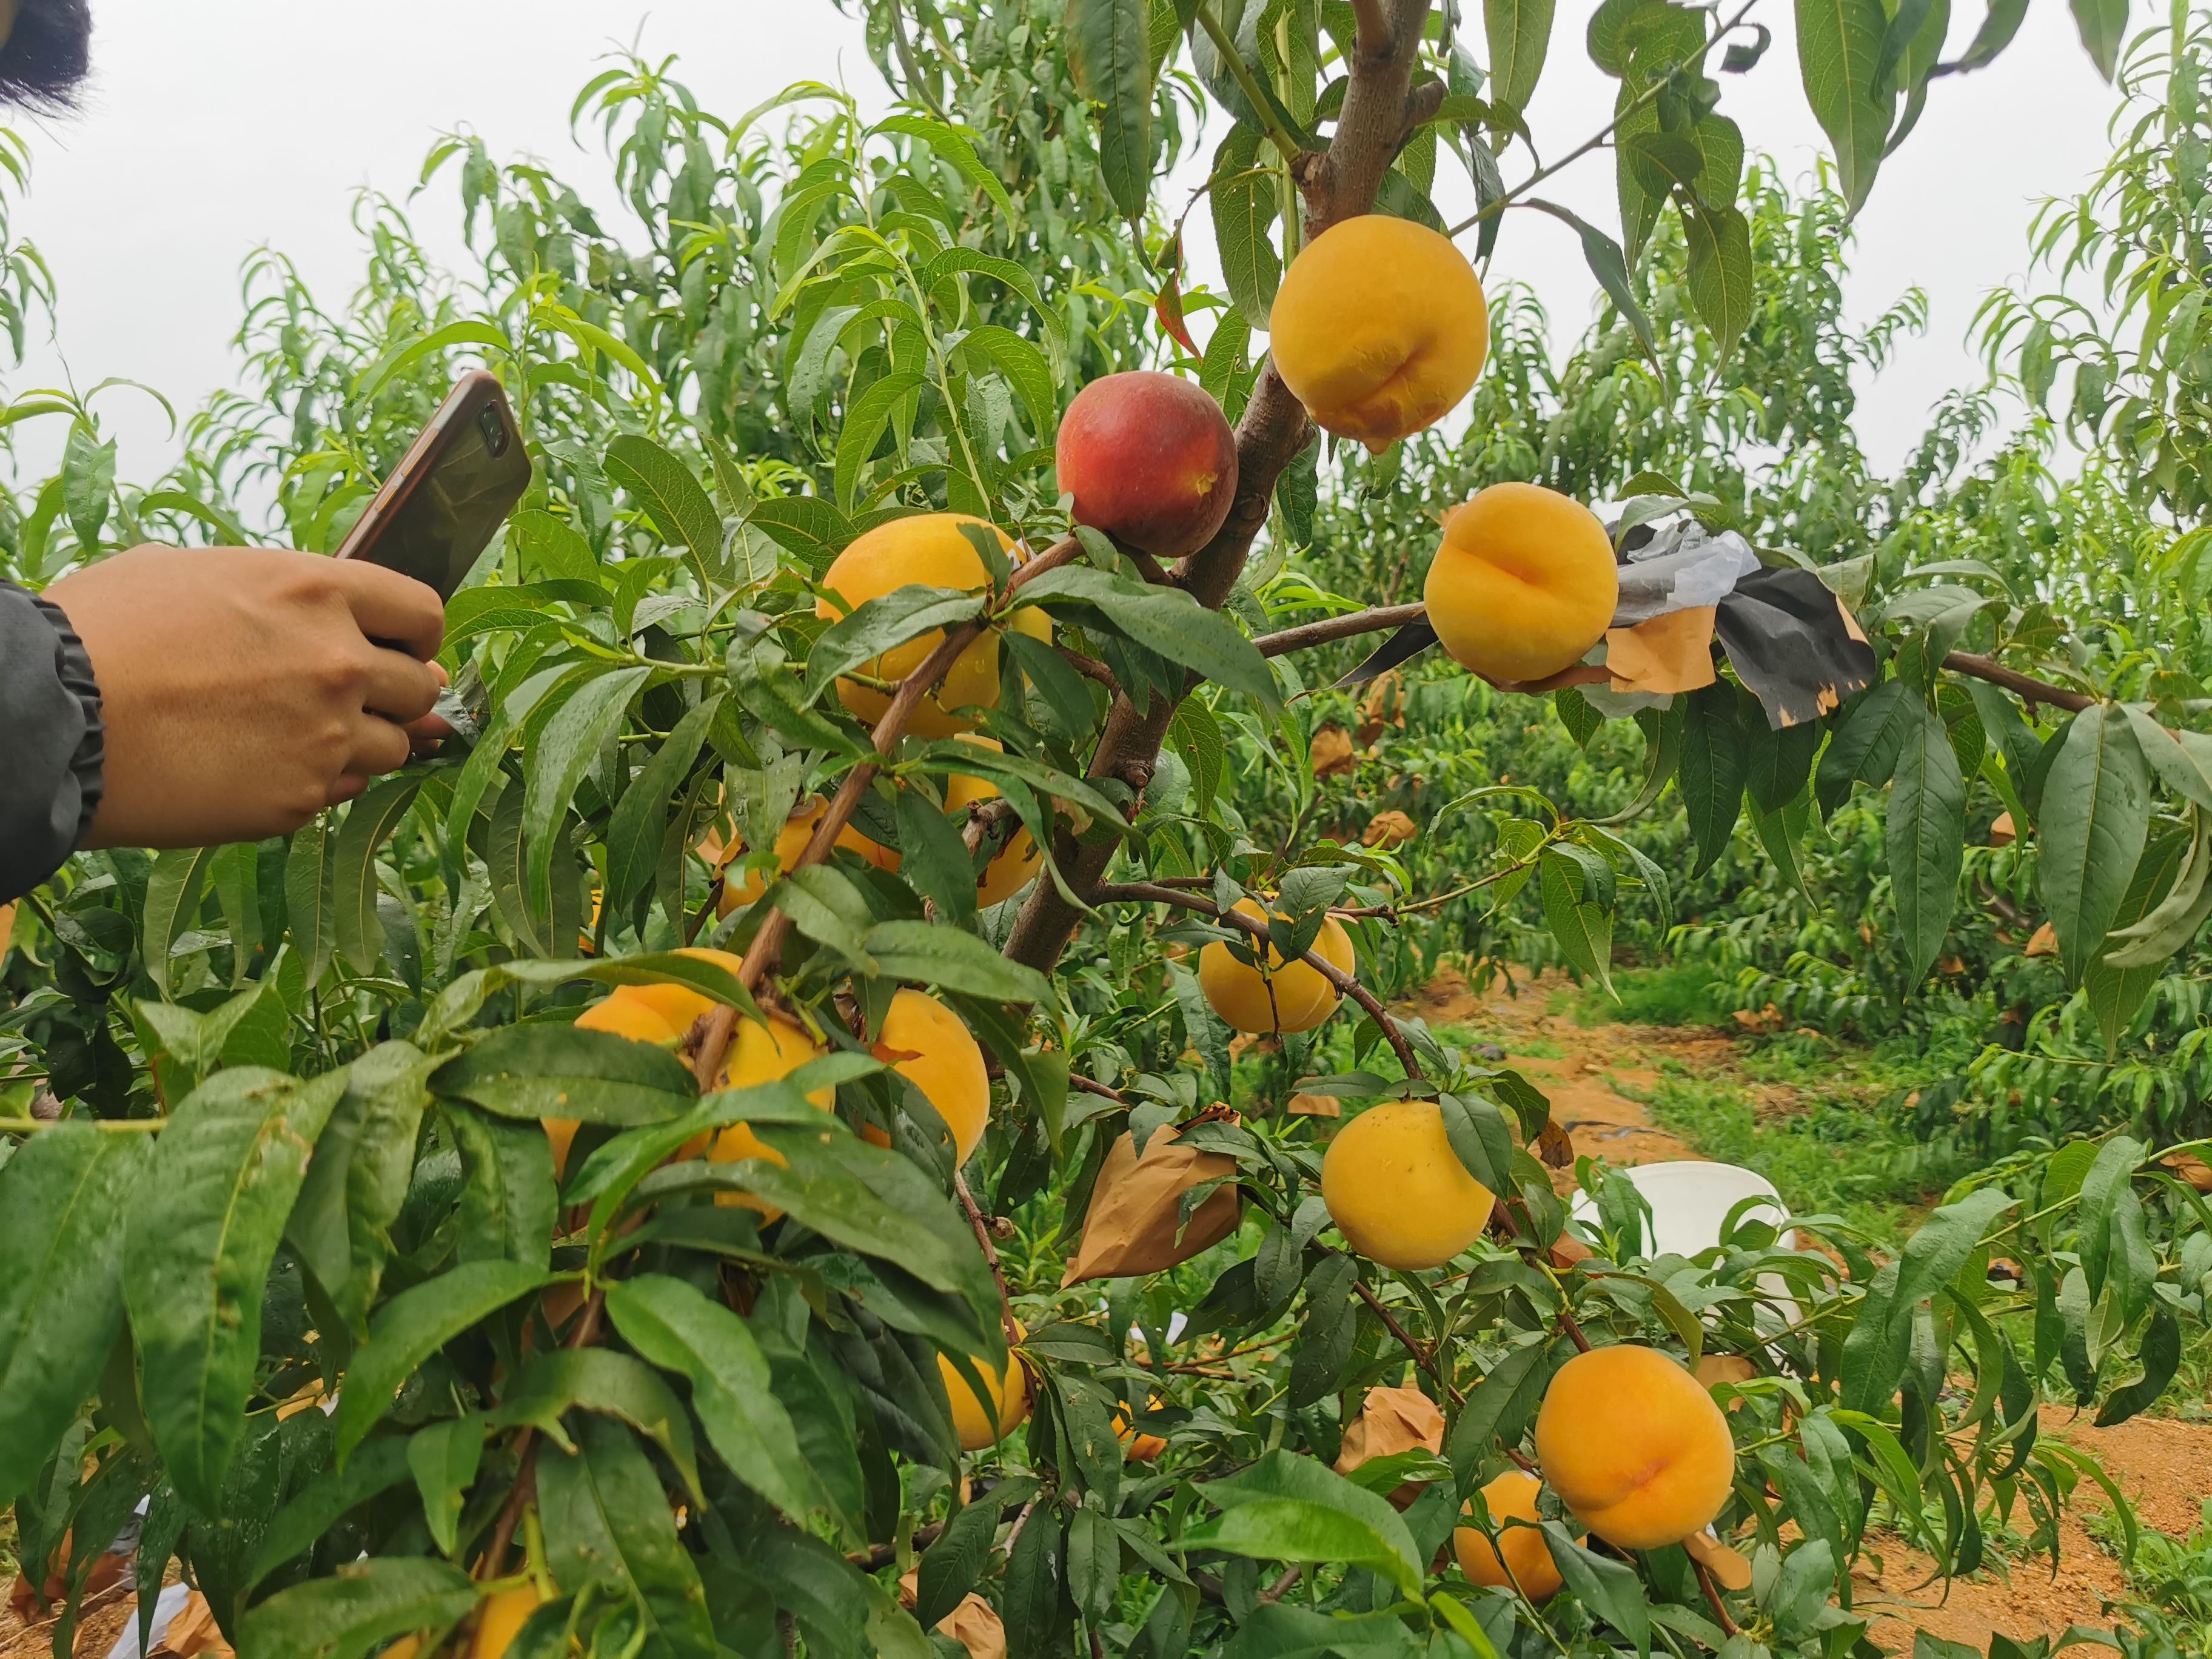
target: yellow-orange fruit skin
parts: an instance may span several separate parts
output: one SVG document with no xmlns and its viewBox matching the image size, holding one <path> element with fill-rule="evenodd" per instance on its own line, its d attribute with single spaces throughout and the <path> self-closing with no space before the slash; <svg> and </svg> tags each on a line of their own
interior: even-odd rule
<svg viewBox="0 0 2212 1659">
<path fill-rule="evenodd" d="M 1030 1382 L 1018 1357 L 1010 1354 L 1003 1378 L 996 1378 L 979 1362 L 973 1366 L 992 1395 L 988 1405 L 979 1398 L 947 1358 L 940 1354 L 939 1362 L 960 1446 L 967 1452 L 981 1451 L 999 1443 L 1025 1420 L 1030 1410 Z M 1018 1338 L 1026 1334 L 1018 1322 L 1015 1327 Z"/>
<path fill-rule="evenodd" d="M 542 1604 L 535 1589 L 526 1585 L 494 1594 L 482 1604 L 476 1629 L 469 1645 L 469 1659 L 501 1659 L 532 1613 Z"/>
<path fill-rule="evenodd" d="M 779 875 L 794 867 L 829 805 L 819 797 L 793 814 L 778 836 L 774 848 Z M 848 823 L 839 833 L 834 845 L 851 851 L 880 869 L 895 872 L 899 866 L 900 854 L 864 836 Z M 766 890 L 769 880 L 757 872 L 747 872 L 739 881 L 726 880 L 717 903 L 718 915 L 725 918 L 741 907 L 757 901 Z M 741 842 L 730 847 L 721 863 L 726 868 L 745 854 Z"/>
<path fill-rule="evenodd" d="M 1279 376 L 1320 426 L 1376 451 L 1435 423 L 1468 396 L 1487 357 L 1489 325 L 1484 291 L 1469 262 L 1448 238 L 1418 223 L 1377 214 L 1344 219 L 1307 244 L 1284 275 L 1269 319 L 1270 353 Z"/>
<path fill-rule="evenodd" d="M 1713 1522 L 1728 1499 L 1734 1474 L 1735 1451 L 1726 1419 L 1705 1388 L 1675 1359 L 1650 1347 L 1620 1344 L 1577 1354 L 1554 1375 L 1538 1413 L 1534 1440 L 1544 1479 L 1590 1530 L 1620 1548 L 1651 1549 L 1678 1542 Z"/>
<path fill-rule="evenodd" d="M 580 1029 L 599 1030 L 636 1041 L 671 1046 L 680 1041 L 696 1020 L 719 1005 L 684 986 L 662 983 L 618 986 L 604 1000 L 584 1011 L 574 1023 Z M 553 1150 L 556 1175 L 565 1175 L 568 1155 L 579 1126 L 577 1120 L 542 1119 Z M 733 975 L 740 972 L 742 958 L 731 952 L 690 947 L 681 953 L 717 964 Z M 679 1157 L 694 1157 L 705 1149 L 706 1137 L 701 1136 L 681 1149 Z"/>
<path fill-rule="evenodd" d="M 941 1116 L 953 1137 L 957 1161 L 963 1164 L 981 1139 L 989 1113 L 988 1079 L 979 1045 L 954 1013 L 934 998 L 909 988 L 896 992 L 879 1032 L 877 1051 L 899 1074 L 915 1085 Z"/>
<path fill-rule="evenodd" d="M 1000 851 L 992 858 L 977 885 L 977 901 L 984 908 L 1002 902 L 1029 884 L 1042 866 L 1042 856 L 1027 830 L 1017 827 Z M 974 804 L 999 797 L 1001 792 L 986 779 L 960 773 L 945 779 L 945 797 L 947 810 L 960 811 Z M 996 740 L 973 734 L 963 734 L 962 741 L 995 750 L 1003 749 Z"/>
<path fill-rule="evenodd" d="M 989 577 L 980 556 L 961 532 L 962 525 L 988 528 L 1012 557 L 1016 545 L 1006 535 L 974 516 L 948 513 L 921 514 L 890 521 L 856 537 L 836 558 L 822 579 L 821 588 L 842 602 L 842 611 L 825 597 L 817 600 L 817 616 L 833 619 L 902 586 L 918 585 L 973 591 L 988 587 Z M 1000 693 L 999 641 L 987 633 L 961 652 L 935 693 L 921 700 L 907 728 L 915 735 L 942 738 L 966 729 L 972 722 L 954 712 L 966 706 L 994 704 Z M 895 683 L 913 672 L 943 640 L 942 630 L 932 630 L 861 665 L 861 672 Z M 853 680 L 842 678 L 836 684 L 840 698 L 851 714 L 872 726 L 890 706 L 887 695 Z M 1040 639 L 1049 638 L 1049 621 L 1033 607 L 1017 613 L 1009 625 Z"/>
<path fill-rule="evenodd" d="M 766 1027 L 750 1020 L 739 1020 L 721 1080 L 723 1088 L 744 1088 L 781 1079 L 823 1052 L 801 1028 L 788 1021 L 771 1016 Z M 707 1154 L 710 1163 L 727 1163 L 753 1158 L 787 1168 L 787 1158 L 762 1140 L 743 1121 L 725 1128 L 716 1135 Z M 714 1200 L 720 1206 L 748 1207 L 760 1213 L 767 1223 L 780 1218 L 784 1212 L 755 1195 L 738 1192 L 720 1192 Z M 835 1089 L 824 1088 L 808 1092 L 808 1103 L 826 1113 L 835 1106 Z"/>
<path fill-rule="evenodd" d="M 1323 1158 L 1322 1194 L 1334 1222 L 1358 1255 L 1390 1267 L 1409 1271 L 1434 1267 L 1451 1260 L 1474 1242 L 1490 1217 L 1495 1196 L 1468 1171 L 1453 1150 L 1437 1103 L 1409 1100 L 1377 1104 L 1359 1114 L 1338 1132 Z"/>
<path fill-rule="evenodd" d="M 1464 666 L 1493 681 L 1522 682 L 1543 679 L 1578 663 L 1608 629 L 1618 601 L 1618 577 L 1611 543 L 1601 521 L 1587 507 L 1562 494 L 1530 483 L 1510 482 L 1488 486 L 1449 515 L 1424 588 L 1428 619 L 1447 652 Z"/>
<path fill-rule="evenodd" d="M 1320 1024 L 1333 1013 L 1340 998 L 1336 989 L 1320 972 L 1302 960 L 1285 961 L 1271 945 L 1267 947 L 1266 970 L 1237 960 L 1226 943 L 1214 940 L 1200 951 L 1199 976 L 1201 990 L 1215 1012 L 1234 1029 L 1249 1034 L 1304 1032 Z M 1355 965 L 1350 935 L 1334 918 L 1326 919 L 1311 947 L 1314 953 L 1348 975 Z M 1249 897 L 1239 901 L 1234 910 L 1259 922 L 1268 919 L 1259 903 Z M 1247 936 L 1248 941 L 1257 950 L 1260 942 Z"/>
<path fill-rule="evenodd" d="M 1495 1549 L 1481 1529 L 1470 1526 L 1454 1529 L 1454 1550 L 1465 1577 L 1474 1584 L 1503 1588 L 1515 1583 L 1532 1601 L 1545 1601 L 1561 1589 L 1563 1582 L 1541 1533 L 1530 1527 L 1507 1527 L 1509 1519 L 1538 1523 L 1537 1500 L 1542 1484 L 1534 1475 L 1516 1469 L 1505 1472 L 1480 1488 L 1489 1516 L 1500 1529 L 1500 1547 Z"/>
</svg>

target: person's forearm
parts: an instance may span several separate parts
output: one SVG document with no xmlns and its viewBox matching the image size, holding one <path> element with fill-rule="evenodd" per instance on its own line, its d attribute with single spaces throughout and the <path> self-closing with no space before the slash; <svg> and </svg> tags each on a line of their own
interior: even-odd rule
<svg viewBox="0 0 2212 1659">
<path fill-rule="evenodd" d="M 90 824 L 101 793 L 103 739 L 100 696 L 85 650 L 60 609 L 13 585 L 0 581 L 0 903 L 16 899 L 46 880 L 78 845 Z"/>
</svg>

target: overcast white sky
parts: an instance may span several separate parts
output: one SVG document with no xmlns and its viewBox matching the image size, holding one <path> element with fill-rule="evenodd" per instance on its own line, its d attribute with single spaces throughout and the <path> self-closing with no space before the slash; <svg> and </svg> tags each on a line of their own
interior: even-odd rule
<svg viewBox="0 0 2212 1659">
<path fill-rule="evenodd" d="M 580 151 L 566 125 L 573 95 L 617 40 L 682 57 L 680 70 L 707 107 L 732 116 L 794 78 L 844 79 L 873 107 L 888 105 L 854 21 L 823 0 L 94 0 L 96 78 L 82 116 L 33 130 L 33 190 L 17 222 L 51 260 L 62 295 L 57 343 L 40 347 L 9 390 L 122 374 L 153 383 L 185 410 L 234 378 L 240 264 L 259 243 L 289 252 L 327 305 L 341 301 L 362 269 L 348 210 L 360 185 L 404 197 L 435 135 L 465 123 L 502 155 L 538 155 L 600 204 L 611 198 L 595 141 Z M 1914 283 L 1931 296 L 1932 327 L 1863 398 L 1859 429 L 1881 465 L 1905 452 L 1936 398 L 1980 376 L 1964 331 L 1986 291 L 2024 279 L 2027 222 L 2035 199 L 2078 189 L 2102 162 L 2112 96 L 2082 55 L 2065 8 L 2040 0 L 2009 52 L 1989 71 L 1938 82 L 1922 125 L 1886 168 L 1866 213 L 1848 290 L 1855 315 L 1873 316 Z M 1775 46 L 1750 75 L 1725 77 L 1725 108 L 1794 178 L 1809 173 L 1820 143 L 1798 84 L 1788 4 L 1761 0 Z M 1589 317 L 1595 293 L 1567 228 L 1539 214 L 1511 216 L 1493 270 L 1534 284 L 1564 336 Z M 1562 4 L 1551 60 L 1529 119 L 1556 152 L 1602 125 L 1612 94 L 1581 45 L 1589 4 Z M 150 479 L 172 451 L 164 421 L 143 398 L 113 392 L 100 405 L 124 443 L 123 476 Z M 1545 191 L 1610 228 L 1617 224 L 1609 155 L 1598 154 Z M 416 222 L 435 244 L 459 248 L 452 171 L 416 206 Z M 1470 208 L 1464 176 L 1445 162 L 1438 195 L 1449 219 Z M 1969 39 L 1982 9 L 1954 6 L 1954 53 Z"/>
</svg>

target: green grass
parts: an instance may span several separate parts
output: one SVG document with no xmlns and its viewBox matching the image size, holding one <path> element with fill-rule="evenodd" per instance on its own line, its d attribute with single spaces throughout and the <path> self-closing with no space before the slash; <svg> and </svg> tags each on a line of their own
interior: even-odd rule
<svg viewBox="0 0 2212 1659">
<path fill-rule="evenodd" d="M 1658 1084 L 1646 1090 L 1624 1085 L 1622 1091 L 1644 1103 L 1658 1126 L 1677 1134 L 1705 1157 L 1758 1170 L 1773 1182 L 1794 1212 L 1835 1212 L 1881 1243 L 1895 1246 L 1909 1229 L 1913 1206 L 1929 1202 L 1946 1183 L 1927 1167 L 1923 1147 L 1896 1127 L 1881 1103 L 1903 1084 L 1901 1060 L 1864 1049 L 1802 1038 L 1767 1044 L 1746 1056 L 1743 1071 L 1754 1082 L 1786 1084 L 1796 1091 L 1794 1108 L 1760 1118 L 1749 1090 L 1730 1079 L 1700 1073 L 1671 1058 L 1660 1060 Z"/>
<path fill-rule="evenodd" d="M 2164 1636 L 2179 1653 L 2212 1653 L 2212 1499 L 2204 1504 L 2202 1521 L 2187 1538 L 2178 1540 L 2153 1528 L 2143 1528 L 2134 1560 L 2124 1568 L 2130 1595 L 2116 1607 L 2130 1622 Z M 2121 1551 L 2120 1528 L 2108 1510 L 2100 1510 L 2084 1515 L 2084 1523 L 2100 1544 L 2117 1558 Z"/>
<path fill-rule="evenodd" d="M 1593 981 L 1586 983 L 1567 1009 L 1579 1025 L 1589 1027 L 1611 1023 L 1674 1026 L 1727 1024 L 1729 1015 L 1710 970 L 1696 964 L 1679 963 L 1664 966 L 1620 970 L 1612 975 L 1617 999 L 1607 997 L 1602 987 Z"/>
</svg>

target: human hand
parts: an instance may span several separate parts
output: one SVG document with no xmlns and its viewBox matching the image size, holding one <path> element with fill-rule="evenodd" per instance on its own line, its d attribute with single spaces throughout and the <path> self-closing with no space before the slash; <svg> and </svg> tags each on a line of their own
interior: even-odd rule
<svg viewBox="0 0 2212 1659">
<path fill-rule="evenodd" d="M 375 565 L 278 550 L 143 548 L 120 553 L 52 583 L 44 595 L 64 611 L 83 643 L 100 690 L 106 729 L 103 796 L 85 845 L 174 848 L 253 841 L 292 831 L 324 808 L 358 795 L 373 775 L 396 769 L 447 732 L 443 722 L 428 716 L 446 675 L 431 661 L 442 641 L 443 606 L 432 588 Z"/>
</svg>

